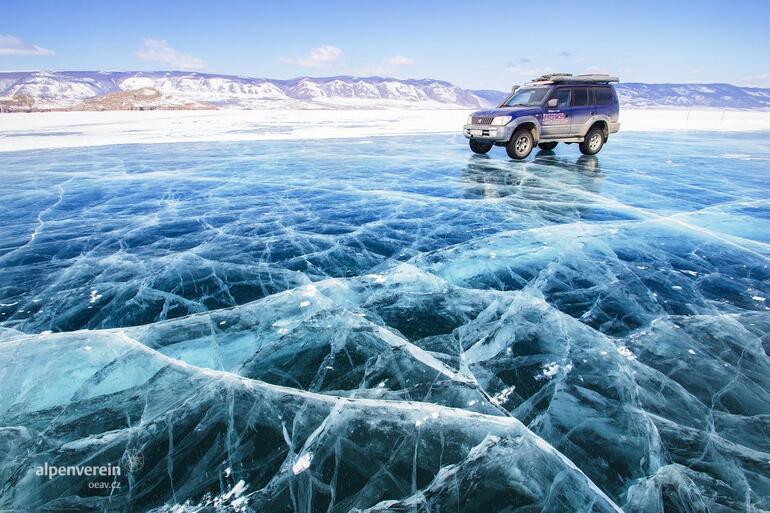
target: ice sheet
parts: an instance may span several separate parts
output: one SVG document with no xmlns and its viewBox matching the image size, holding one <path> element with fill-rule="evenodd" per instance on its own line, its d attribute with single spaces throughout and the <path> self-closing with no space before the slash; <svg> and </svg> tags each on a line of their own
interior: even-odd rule
<svg viewBox="0 0 770 513">
<path fill-rule="evenodd" d="M 770 151 L 766 133 L 665 133 L 620 133 L 595 157 L 581 157 L 573 145 L 537 153 L 527 162 L 510 162 L 498 148 L 486 157 L 472 155 L 458 134 L 348 140 L 247 142 L 117 146 L 7 153 L 0 169 L 0 434 L 0 508 L 21 510 L 194 511 L 601 511 L 760 511 L 770 509 L 770 340 L 770 251 L 766 227 L 770 218 Z M 34 469 L 46 465 L 122 464 L 121 488 L 93 491 L 85 478 L 37 476 Z"/>
</svg>

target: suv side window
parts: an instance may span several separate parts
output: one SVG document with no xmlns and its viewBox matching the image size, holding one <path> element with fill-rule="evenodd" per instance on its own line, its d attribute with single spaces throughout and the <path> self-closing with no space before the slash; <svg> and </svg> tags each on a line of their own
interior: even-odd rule
<svg viewBox="0 0 770 513">
<path fill-rule="evenodd" d="M 574 88 L 573 93 L 573 106 L 585 106 L 590 105 L 590 96 L 588 88 L 580 87 L 582 88 Z"/>
<path fill-rule="evenodd" d="M 570 102 L 570 89 L 566 88 L 560 88 L 555 91 L 550 99 L 556 98 L 558 102 L 557 104 L 557 108 L 562 107 L 568 106 Z"/>
<path fill-rule="evenodd" d="M 596 87 L 595 90 L 596 101 L 597 105 L 607 105 L 613 103 L 613 97 L 611 89 L 608 87 Z"/>
</svg>

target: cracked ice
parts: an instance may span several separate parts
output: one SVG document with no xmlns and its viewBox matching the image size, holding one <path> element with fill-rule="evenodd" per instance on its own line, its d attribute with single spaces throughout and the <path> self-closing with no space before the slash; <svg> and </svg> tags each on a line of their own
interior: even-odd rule
<svg viewBox="0 0 770 513">
<path fill-rule="evenodd" d="M 267 511 L 328 512 L 442 511 L 654 512 L 761 511 L 770 509 L 770 307 L 765 299 L 770 293 L 770 149 L 761 133 L 730 136 L 731 152 L 753 156 L 739 161 L 712 152 L 727 135 L 619 135 L 596 158 L 576 157 L 572 148 L 540 153 L 526 163 L 468 155 L 462 139 L 448 136 L 373 139 L 367 141 L 200 143 L 7 153 L 0 171 L 3 222 L 0 232 L 0 509 L 23 511 Z M 112 488 L 94 490 L 84 478 L 37 476 L 37 466 L 114 465 L 131 459 Z"/>
</svg>

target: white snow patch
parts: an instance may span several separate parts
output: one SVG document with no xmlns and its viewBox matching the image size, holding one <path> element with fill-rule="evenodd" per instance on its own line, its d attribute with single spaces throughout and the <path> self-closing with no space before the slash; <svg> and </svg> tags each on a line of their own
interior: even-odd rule
<svg viewBox="0 0 770 513">
<path fill-rule="evenodd" d="M 230 503 L 234 511 L 245 511 L 245 507 L 248 501 L 247 497 L 243 496 L 245 497 L 241 497 L 237 498 Z"/>
<path fill-rule="evenodd" d="M 313 452 L 307 452 L 301 456 L 297 459 L 292 467 L 293 474 L 297 475 L 303 472 L 309 468 L 313 458 Z"/>
<path fill-rule="evenodd" d="M 562 367 L 556 362 L 550 362 L 543 366 L 542 373 L 534 377 L 536 380 L 549 379 L 557 375 L 559 371 Z M 565 373 L 570 372 L 574 366 L 570 363 L 563 367 Z"/>
<path fill-rule="evenodd" d="M 618 353 L 622 355 L 625 358 L 629 360 L 633 360 L 637 357 L 632 353 L 628 347 L 622 346 L 618 348 Z"/>
<path fill-rule="evenodd" d="M 228 495 L 231 497 L 237 497 L 239 496 L 246 490 L 247 486 L 243 480 L 240 480 L 233 488 L 229 493 Z"/>
<path fill-rule="evenodd" d="M 490 399 L 492 403 L 498 406 L 502 406 L 506 402 L 507 402 L 511 395 L 514 391 L 516 387 L 515 386 L 511 386 L 504 389 Z"/>
<path fill-rule="evenodd" d="M 102 296 L 96 289 L 91 289 L 89 296 L 89 303 L 93 304 L 94 303 L 99 300 Z"/>
</svg>

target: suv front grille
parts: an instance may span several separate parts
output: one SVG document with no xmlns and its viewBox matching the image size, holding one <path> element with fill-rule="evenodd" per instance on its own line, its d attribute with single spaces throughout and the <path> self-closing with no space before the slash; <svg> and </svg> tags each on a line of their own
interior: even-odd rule
<svg viewBox="0 0 770 513">
<path fill-rule="evenodd" d="M 491 116 L 473 116 L 472 119 L 472 124 L 485 125 L 490 125 L 495 117 Z"/>
</svg>

